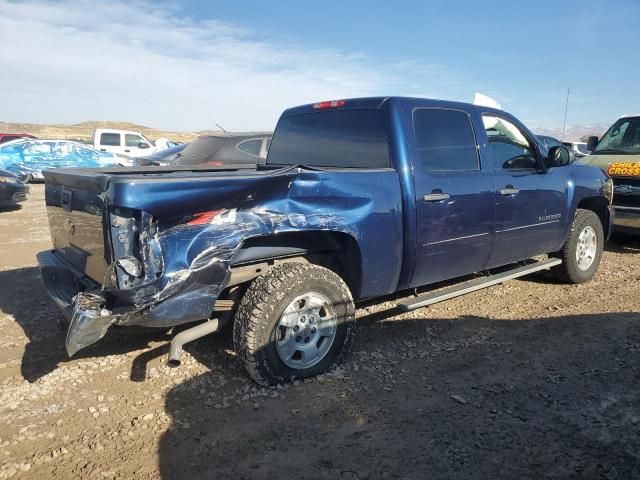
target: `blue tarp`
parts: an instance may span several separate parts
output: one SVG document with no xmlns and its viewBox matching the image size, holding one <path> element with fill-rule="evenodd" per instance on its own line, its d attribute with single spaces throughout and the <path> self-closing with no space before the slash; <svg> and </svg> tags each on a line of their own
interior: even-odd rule
<svg viewBox="0 0 640 480">
<path fill-rule="evenodd" d="M 109 167 L 121 163 L 114 154 L 107 152 L 101 152 L 89 146 L 77 142 L 62 140 L 46 140 L 23 139 L 0 145 L 0 168 L 7 168 L 11 166 L 23 166 L 41 173 L 42 169 L 55 168 L 66 168 L 81 167 L 85 168 L 102 167 Z"/>
</svg>

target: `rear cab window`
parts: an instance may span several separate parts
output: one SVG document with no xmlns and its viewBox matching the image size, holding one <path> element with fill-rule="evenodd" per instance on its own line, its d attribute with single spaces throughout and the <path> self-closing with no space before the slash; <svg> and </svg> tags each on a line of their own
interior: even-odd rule
<svg viewBox="0 0 640 480">
<path fill-rule="evenodd" d="M 384 111 L 375 109 L 353 109 L 351 110 L 340 110 L 322 111 L 281 117 L 271 142 L 266 162 L 269 165 L 303 165 L 319 167 L 358 168 L 390 168 L 387 124 Z"/>
</svg>

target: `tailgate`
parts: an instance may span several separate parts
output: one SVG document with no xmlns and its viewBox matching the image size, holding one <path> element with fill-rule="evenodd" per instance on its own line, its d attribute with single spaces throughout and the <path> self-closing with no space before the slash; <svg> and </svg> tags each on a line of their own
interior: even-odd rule
<svg viewBox="0 0 640 480">
<path fill-rule="evenodd" d="M 75 173 L 59 171 L 45 171 L 45 196 L 53 246 L 62 258 L 95 281 L 102 285 L 108 264 L 105 254 L 104 214 L 107 209 L 104 200 L 109 177 L 98 173 Z"/>
</svg>

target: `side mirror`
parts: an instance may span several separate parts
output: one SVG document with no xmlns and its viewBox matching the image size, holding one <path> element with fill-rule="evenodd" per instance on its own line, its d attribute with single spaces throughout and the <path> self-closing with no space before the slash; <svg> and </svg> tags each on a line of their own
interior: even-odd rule
<svg viewBox="0 0 640 480">
<path fill-rule="evenodd" d="M 139 142 L 138 144 L 138 148 L 143 149 L 150 148 L 150 146 L 145 142 Z"/>
<path fill-rule="evenodd" d="M 592 151 L 594 150 L 597 145 L 598 141 L 598 137 L 596 136 L 589 136 L 587 142 L 587 150 Z"/>
<path fill-rule="evenodd" d="M 554 167 L 558 167 L 568 165 L 571 163 L 571 156 L 567 148 L 563 146 L 554 146 L 549 149 L 546 164 L 548 168 Z"/>
</svg>

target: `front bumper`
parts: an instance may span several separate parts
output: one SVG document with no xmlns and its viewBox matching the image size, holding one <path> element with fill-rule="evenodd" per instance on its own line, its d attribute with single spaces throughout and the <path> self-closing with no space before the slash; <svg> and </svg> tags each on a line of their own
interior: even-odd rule
<svg viewBox="0 0 640 480">
<path fill-rule="evenodd" d="M 636 233 L 640 232 L 640 207 L 614 206 L 615 210 L 614 227 L 615 231 L 631 231 Z"/>
</svg>

